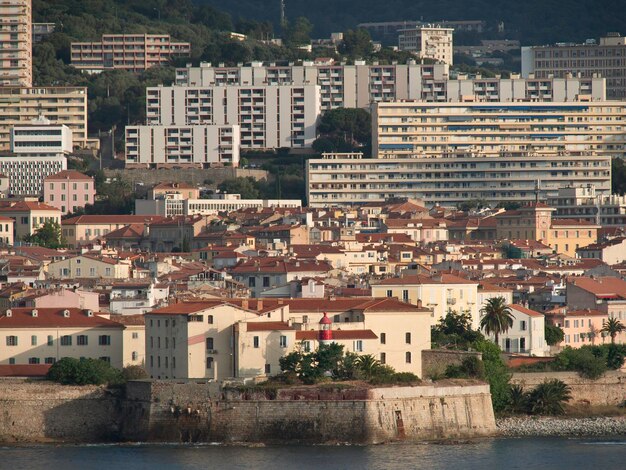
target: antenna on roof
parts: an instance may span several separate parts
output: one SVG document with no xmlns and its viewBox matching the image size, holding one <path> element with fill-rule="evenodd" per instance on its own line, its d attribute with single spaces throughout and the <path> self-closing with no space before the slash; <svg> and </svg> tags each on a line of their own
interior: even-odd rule
<svg viewBox="0 0 626 470">
<path fill-rule="evenodd" d="M 280 24 L 282 28 L 284 28 L 286 24 L 286 17 L 285 4 L 285 0 L 280 0 Z"/>
</svg>

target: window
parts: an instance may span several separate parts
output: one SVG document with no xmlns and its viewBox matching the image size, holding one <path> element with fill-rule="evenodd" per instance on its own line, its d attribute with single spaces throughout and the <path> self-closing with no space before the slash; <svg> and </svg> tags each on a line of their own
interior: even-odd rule
<svg viewBox="0 0 626 470">
<path fill-rule="evenodd" d="M 175 369 L 176 367 L 176 358 L 174 357 L 172 357 L 172 369 Z"/>
<path fill-rule="evenodd" d="M 52 335 L 48 335 L 47 338 L 47 346 L 53 346 L 53 337 Z"/>
<path fill-rule="evenodd" d="M 380 336 L 380 343 L 382 344 L 386 344 L 386 333 L 381 333 Z"/>
<path fill-rule="evenodd" d="M 175 349 L 176 346 L 174 345 L 176 344 L 175 341 L 175 337 L 172 337 L 172 349 Z"/>
<path fill-rule="evenodd" d="M 304 340 L 303 345 L 304 352 L 308 352 L 307 353 L 311 351 L 311 342 L 309 341 L 305 341 Z"/>
<path fill-rule="evenodd" d="M 132 335 L 132 339 L 138 339 L 139 335 L 138 336 L 138 332 L 133 332 Z"/>
<path fill-rule="evenodd" d="M 570 322 L 569 320 L 565 320 L 565 328 L 569 328 L 570 326 Z"/>
<path fill-rule="evenodd" d="M 522 331 L 526 331 L 527 327 L 526 321 L 522 320 L 521 322 L 520 320 L 520 330 Z"/>
<path fill-rule="evenodd" d="M 72 337 L 69 335 L 63 335 L 65 336 L 61 336 L 61 346 L 71 346 L 72 344 Z"/>
<path fill-rule="evenodd" d="M 6 345 L 9 346 L 17 346 L 18 344 L 18 337 L 16 336 L 7 336 L 6 339 Z"/>
<path fill-rule="evenodd" d="M 15 362 L 15 358 L 9 358 L 9 363 L 10 365 L 14 365 L 16 361 Z"/>
<path fill-rule="evenodd" d="M 249 277 L 248 284 L 249 282 L 249 287 L 255 287 L 255 283 L 256 279 L 253 277 Z"/>
<path fill-rule="evenodd" d="M 46 357 L 44 361 L 45 364 L 54 364 L 56 361 L 54 357 Z"/>
<path fill-rule="evenodd" d="M 110 364 L 111 360 L 109 356 L 101 356 L 103 357 L 99 357 L 99 360 L 103 361 Z"/>
<path fill-rule="evenodd" d="M 169 337 L 165 337 L 165 347 L 166 349 L 169 348 Z"/>
<path fill-rule="evenodd" d="M 32 335 L 31 338 L 31 344 L 32 346 L 36 346 L 38 341 L 37 342 L 37 337 L 36 335 Z"/>
<path fill-rule="evenodd" d="M 268 276 L 264 276 L 263 279 L 263 287 L 270 287 L 270 277 Z"/>
<path fill-rule="evenodd" d="M 363 342 L 362 340 L 358 340 L 354 342 L 354 351 L 357 352 L 363 352 Z"/>
<path fill-rule="evenodd" d="M 206 360 L 206 367 L 207 369 L 211 369 L 213 368 L 213 364 L 214 360 L 212 357 L 207 357 Z"/>
<path fill-rule="evenodd" d="M 253 347 L 255 348 L 259 348 L 259 336 L 254 336 L 253 339 Z"/>
<path fill-rule="evenodd" d="M 287 346 L 287 337 L 283 335 L 281 335 L 279 341 L 279 346 L 282 348 L 286 348 Z"/>
<path fill-rule="evenodd" d="M 131 357 L 133 361 L 137 361 L 138 359 L 138 353 L 135 351 L 133 351 L 131 355 Z"/>
<path fill-rule="evenodd" d="M 409 364 L 412 362 L 411 352 L 406 352 L 405 355 L 405 362 Z"/>
<path fill-rule="evenodd" d="M 409 291 L 407 290 L 403 290 L 403 301 L 408 302 L 409 300 Z"/>
<path fill-rule="evenodd" d="M 386 354 L 385 352 L 381 352 L 380 355 L 380 360 L 381 364 L 385 364 L 386 362 Z"/>
<path fill-rule="evenodd" d="M 82 346 L 87 346 L 88 344 L 88 336 L 86 335 L 78 335 L 77 338 L 77 345 Z"/>
<path fill-rule="evenodd" d="M 392 290 L 387 290 L 386 292 L 386 296 L 389 297 L 393 297 L 393 294 Z"/>
<path fill-rule="evenodd" d="M 153 367 L 154 365 L 153 356 L 150 356 L 150 367 Z"/>
<path fill-rule="evenodd" d="M 208 324 L 213 324 L 214 322 L 214 320 L 213 315 L 208 315 Z"/>
<path fill-rule="evenodd" d="M 213 350 L 214 348 L 214 338 L 210 337 L 206 338 L 206 349 L 209 350 Z"/>
<path fill-rule="evenodd" d="M 406 333 L 405 334 L 405 340 L 406 344 L 411 344 L 411 334 L 412 333 L 408 332 Z"/>
<path fill-rule="evenodd" d="M 265 373 L 267 374 L 271 374 L 271 365 L 269 364 L 265 364 Z"/>
<path fill-rule="evenodd" d="M 28 363 L 31 364 L 40 364 L 40 358 L 36 357 L 32 357 L 28 359 Z"/>
<path fill-rule="evenodd" d="M 103 346 L 107 346 L 111 344 L 111 339 L 110 335 L 100 335 L 99 338 L 99 345 Z"/>
</svg>

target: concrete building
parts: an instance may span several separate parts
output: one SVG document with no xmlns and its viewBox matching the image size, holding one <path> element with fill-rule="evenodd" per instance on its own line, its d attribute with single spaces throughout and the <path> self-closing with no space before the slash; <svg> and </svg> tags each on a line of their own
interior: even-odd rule
<svg viewBox="0 0 626 470">
<path fill-rule="evenodd" d="M 453 28 L 447 28 L 439 26 L 428 25 L 414 28 L 400 30 L 398 38 L 398 49 L 402 51 L 406 51 L 414 53 L 422 59 L 430 59 L 445 64 L 452 65 L 453 61 Z"/>
<path fill-rule="evenodd" d="M 0 85 L 5 86 L 32 87 L 32 9 L 31 0 L 3 0 L 0 4 Z"/>
<path fill-rule="evenodd" d="M 33 157 L 37 156 L 42 157 L 62 155 L 69 155 L 73 150 L 73 134 L 71 130 L 68 126 L 62 124 L 58 125 L 53 125 L 51 120 L 40 115 L 28 125 L 21 125 L 11 128 L 10 133 L 10 151 L 16 155 Z"/>
<path fill-rule="evenodd" d="M 12 308 L 0 315 L 0 334 L 4 336 L 0 350 L 0 364 L 52 364 L 64 357 L 100 359 L 110 363 L 114 367 L 119 368 L 123 367 L 123 325 L 104 318 L 91 310 L 84 310 L 73 308 Z"/>
<path fill-rule="evenodd" d="M 626 54 L 626 38 L 621 37 L 619 33 L 609 33 L 606 37 L 602 37 L 598 43 L 594 40 L 588 40 L 584 44 L 564 43 L 557 43 L 556 45 L 542 46 L 522 47 L 521 55 L 522 63 L 522 75 L 526 77 L 547 78 L 551 76 L 556 77 L 564 77 L 570 74 L 588 78 L 595 76 L 606 77 L 607 95 L 608 99 L 626 99 L 626 62 L 623 58 Z"/>
<path fill-rule="evenodd" d="M 62 234 L 66 241 L 69 247 L 75 248 L 102 240 L 104 236 L 113 231 L 118 230 L 131 224 L 141 224 L 144 228 L 150 223 L 163 218 L 155 215 L 83 215 L 64 219 L 62 223 Z"/>
<path fill-rule="evenodd" d="M 110 314 L 109 319 L 124 326 L 122 341 L 123 349 L 122 356 L 123 366 L 125 367 L 133 365 L 145 368 L 145 319 L 143 314 L 132 314 L 128 315 Z"/>
<path fill-rule="evenodd" d="M 148 280 L 137 280 L 117 283 L 112 286 L 109 298 L 109 309 L 111 313 L 126 315 L 136 315 L 143 314 L 161 305 L 166 304 L 169 294 L 169 285 L 165 284 L 157 284 Z"/>
<path fill-rule="evenodd" d="M 471 199 L 482 199 L 491 204 L 513 200 L 523 202 L 535 201 L 539 182 L 539 197 L 543 200 L 557 195 L 559 189 L 565 186 L 594 184 L 599 194 L 609 195 L 611 190 L 611 156 L 588 151 L 571 152 L 547 151 L 538 152 L 501 150 L 495 155 L 469 151 L 441 152 L 436 155 L 420 155 L 366 159 L 360 154 L 324 154 L 322 159 L 311 159 L 307 161 L 307 200 L 309 206 L 316 207 L 373 203 L 382 203 L 389 199 L 402 198 L 420 199 L 429 204 L 455 205 Z"/>
<path fill-rule="evenodd" d="M 102 256 L 99 257 L 90 255 L 78 255 L 61 260 L 52 262 L 48 266 L 48 278 L 53 279 L 130 279 L 131 265 L 129 261 L 125 260 L 119 260 Z"/>
<path fill-rule="evenodd" d="M 527 308 L 521 305 L 514 304 L 509 306 L 513 317 L 513 325 L 505 332 L 500 334 L 498 340 L 500 347 L 504 353 L 518 354 L 542 357 L 549 355 L 549 347 L 545 340 L 545 318 L 543 314 Z"/>
<path fill-rule="evenodd" d="M 33 43 L 40 42 L 55 32 L 56 28 L 56 23 L 32 23 L 32 33 Z"/>
<path fill-rule="evenodd" d="M 0 123 L 0 151 L 8 151 L 10 147 L 10 132 L 13 127 L 29 125 L 43 113 L 53 126 L 66 125 L 72 132 L 72 137 L 75 147 L 84 148 L 88 146 L 87 127 L 87 88 L 81 87 L 0 87 L 0 114 L 4 118 Z"/>
<path fill-rule="evenodd" d="M 8 195 L 17 196 L 30 196 L 39 197 L 42 192 L 44 179 L 50 175 L 56 174 L 67 169 L 67 158 L 61 155 L 46 157 L 14 156 L 10 156 L 0 155 L 0 172 L 9 176 L 9 184 Z"/>
<path fill-rule="evenodd" d="M 88 204 L 94 205 L 96 193 L 94 179 L 75 170 L 67 170 L 55 174 L 44 179 L 43 189 L 44 203 L 60 209 L 63 215 L 76 212 L 76 210 L 83 208 Z"/>
<path fill-rule="evenodd" d="M 623 158 L 626 154 L 626 132 L 620 123 L 626 118 L 626 104 L 619 102 L 601 101 L 581 102 L 547 102 L 467 103 L 382 102 L 373 104 L 373 154 L 382 157 L 438 155 L 444 152 L 463 150 L 489 155 L 497 155 L 501 152 L 528 151 L 532 153 L 590 151 Z"/>
<path fill-rule="evenodd" d="M 207 86 L 198 86 L 148 87 L 147 92 L 147 126 L 181 127 L 190 126 L 239 126 L 241 147 L 249 149 L 262 149 L 286 147 L 291 148 L 305 148 L 311 146 L 316 137 L 316 127 L 320 111 L 320 89 L 314 85 L 284 85 L 280 86 L 268 85 L 254 86 L 245 84 L 228 86 L 215 85 Z M 217 141 L 213 141 L 211 146 L 222 145 Z M 201 155 L 208 155 L 210 151 L 206 150 Z M 230 153 L 234 156 L 234 150 L 230 149 Z M 228 146 L 237 143 L 233 140 Z"/>
<path fill-rule="evenodd" d="M 241 143 L 240 127 L 236 125 L 205 125 L 171 126 L 150 125 L 150 126 L 126 126 L 125 150 L 126 168 L 168 168 L 189 167 L 206 168 L 223 165 L 239 166 L 239 151 Z"/>
<path fill-rule="evenodd" d="M 151 188 L 148 192 L 147 199 L 157 199 L 161 197 L 172 195 L 180 195 L 184 199 L 199 199 L 200 195 L 200 191 L 198 187 L 182 182 L 162 182 Z"/>
<path fill-rule="evenodd" d="M 626 237 L 618 237 L 598 243 L 594 243 L 589 245 L 583 246 L 576 250 L 577 256 L 580 258 L 586 258 L 599 259 L 608 265 L 612 266 L 626 261 Z"/>
<path fill-rule="evenodd" d="M 606 227 L 622 227 L 626 225 L 626 196 L 622 196 L 613 194 L 603 194 L 596 191 L 596 187 L 592 183 L 585 186 L 571 186 L 560 188 L 555 196 L 549 197 L 547 201 L 550 206 L 556 209 L 552 216 L 554 218 L 574 218 L 583 220 Z"/>
<path fill-rule="evenodd" d="M 97 73 L 107 70 L 119 69 L 134 72 L 140 72 L 155 66 L 167 65 L 173 58 L 189 57 L 191 50 L 191 45 L 187 42 L 173 42 L 168 34 L 103 34 L 101 41 L 87 42 L 71 42 L 71 65 L 76 68 L 91 73 Z"/>
<path fill-rule="evenodd" d="M 25 236 L 34 234 L 45 222 L 50 221 L 58 223 L 60 226 L 61 220 L 61 212 L 56 208 L 39 202 L 23 201 L 0 201 L 0 216 L 8 217 L 14 220 L 14 231 L 13 233 L 14 241 L 21 241 Z"/>
<path fill-rule="evenodd" d="M 382 39 L 395 44 L 397 43 L 397 36 L 401 30 L 412 29 L 428 25 L 428 23 L 423 21 L 409 20 L 401 21 L 375 22 L 360 23 L 356 27 L 366 29 L 371 33 L 373 37 Z M 439 26 L 447 28 L 452 28 L 456 31 L 461 32 L 467 32 L 482 33 L 486 26 L 486 22 L 481 20 L 471 20 L 449 21 L 436 21 Z"/>
</svg>

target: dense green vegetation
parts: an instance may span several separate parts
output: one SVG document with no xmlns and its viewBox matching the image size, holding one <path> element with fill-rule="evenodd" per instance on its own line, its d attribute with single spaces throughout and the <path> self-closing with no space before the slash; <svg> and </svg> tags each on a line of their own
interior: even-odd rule
<svg viewBox="0 0 626 470">
<path fill-rule="evenodd" d="M 65 385 L 120 385 L 130 380 L 138 380 L 148 378 L 146 371 L 140 366 L 128 366 L 120 370 L 113 367 L 107 362 L 99 359 L 84 358 L 78 359 L 66 357 L 61 359 L 52 365 L 47 374 L 47 379 Z"/>
<path fill-rule="evenodd" d="M 314 35 L 325 36 L 334 31 L 343 31 L 363 22 L 417 20 L 422 18 L 426 21 L 455 20 L 485 20 L 494 37 L 502 36 L 513 39 L 521 39 L 526 44 L 540 44 L 564 41 L 583 41 L 587 38 L 597 37 L 609 31 L 626 31 L 626 17 L 617 13 L 623 11 L 626 6 L 626 1 L 602 2 L 590 0 L 573 0 L 567 3 L 567 8 L 560 2 L 546 2 L 542 0 L 529 0 L 525 2 L 504 2 L 496 0 L 441 0 L 436 2 L 421 0 L 390 0 L 383 2 L 371 0 L 286 0 L 286 12 L 289 19 L 304 15 L 315 25 Z M 224 9 L 235 17 L 243 11 L 250 18 L 280 23 L 280 4 L 278 0 L 233 0 L 226 2 L 219 0 L 197 0 Z M 497 27 L 501 21 L 504 25 L 504 33 L 497 33 Z M 472 35 L 468 33 L 464 39 L 468 41 L 472 39 Z"/>
<path fill-rule="evenodd" d="M 561 415 L 565 413 L 564 404 L 571 399 L 571 390 L 569 386 L 563 382 L 557 379 L 554 379 L 545 381 L 526 393 L 520 385 L 513 385 L 510 389 L 510 399 L 507 411 L 513 413 L 522 413 L 538 415 Z"/>
<path fill-rule="evenodd" d="M 62 235 L 61 227 L 59 223 L 53 220 L 48 220 L 31 235 L 27 235 L 23 237 L 23 241 L 29 243 L 43 247 L 52 249 L 56 249 L 64 247 L 66 243 Z"/>
</svg>

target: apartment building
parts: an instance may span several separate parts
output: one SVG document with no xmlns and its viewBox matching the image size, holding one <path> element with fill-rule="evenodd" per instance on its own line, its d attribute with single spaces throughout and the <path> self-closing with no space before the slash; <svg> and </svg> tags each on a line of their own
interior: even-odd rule
<svg viewBox="0 0 626 470">
<path fill-rule="evenodd" d="M 10 133 L 13 127 L 33 124 L 33 120 L 42 115 L 49 120 L 52 125 L 57 126 L 65 125 L 71 130 L 74 146 L 84 148 L 88 146 L 87 129 L 87 89 L 83 87 L 0 87 L 0 115 L 4 118 L 0 123 L 0 151 L 9 151 L 11 142 Z"/>
<path fill-rule="evenodd" d="M 62 225 L 62 234 L 66 241 L 69 247 L 75 248 L 95 242 L 102 239 L 107 234 L 125 227 L 131 224 L 136 224 L 140 225 L 144 228 L 149 224 L 154 221 L 162 219 L 162 217 L 153 215 L 82 215 L 69 218 L 63 220 Z"/>
<path fill-rule="evenodd" d="M 311 146 L 316 137 L 317 120 L 320 114 L 320 102 L 319 87 L 312 85 L 294 86 L 290 85 L 278 86 L 268 85 L 252 86 L 248 85 L 214 86 L 201 87 L 176 86 L 170 87 L 148 87 L 147 92 L 147 125 L 168 127 L 209 125 L 214 126 L 239 126 L 241 147 L 249 149 L 264 149 L 285 147 L 294 148 L 305 148 Z"/>
<path fill-rule="evenodd" d="M 452 153 L 442 152 L 437 155 L 405 156 L 367 159 L 360 154 L 324 154 L 322 159 L 308 159 L 306 168 L 308 205 L 312 207 L 374 203 L 383 203 L 387 200 L 397 198 L 421 199 L 428 204 L 454 205 L 470 199 L 482 199 L 494 205 L 504 201 L 530 202 L 536 200 L 537 186 L 540 199 L 556 196 L 560 187 L 568 185 L 578 186 L 592 184 L 597 188 L 598 194 L 611 195 L 611 156 L 588 151 L 573 152 L 545 151 L 540 152 L 518 151 L 501 151 L 495 154 L 482 154 L 478 152 L 458 151 Z"/>
<path fill-rule="evenodd" d="M 522 63 L 522 76 L 527 77 L 546 78 L 551 76 L 556 77 L 565 77 L 568 73 L 583 77 L 601 76 L 606 78 L 607 94 L 608 99 L 624 99 L 626 95 L 626 38 L 617 33 L 610 33 L 605 37 L 600 38 L 599 43 L 594 40 L 588 40 L 584 44 L 564 43 L 558 43 L 554 45 L 542 46 L 522 47 L 521 55 Z"/>
<path fill-rule="evenodd" d="M 13 236 L 15 241 L 21 241 L 25 236 L 34 234 L 47 220 L 61 224 L 61 213 L 58 209 L 39 202 L 25 201 L 0 201 L 0 216 L 8 217 L 14 220 L 14 231 Z"/>
<path fill-rule="evenodd" d="M 452 65 L 453 61 L 453 28 L 447 28 L 436 25 L 429 25 L 413 28 L 400 30 L 398 38 L 398 49 L 402 51 L 406 51 L 414 53 L 422 59 L 430 59 L 445 64 Z"/>
<path fill-rule="evenodd" d="M 32 120 L 30 124 L 26 125 L 13 126 L 10 131 L 10 149 L 12 153 L 21 156 L 32 156 L 45 157 L 70 154 L 73 149 L 73 134 L 71 129 L 65 125 L 53 125 L 50 119 L 45 118 L 42 114 Z"/>
<path fill-rule="evenodd" d="M 545 313 L 546 321 L 561 328 L 564 333 L 564 340 L 557 346 L 577 348 L 586 345 L 604 344 L 607 339 L 607 334 L 601 331 L 605 323 L 609 318 L 607 313 L 597 310 L 591 308 L 579 310 L 569 309 L 566 307 L 558 307 Z"/>
<path fill-rule="evenodd" d="M 550 102 L 464 103 L 382 102 L 373 104 L 373 154 L 379 157 L 409 155 L 438 155 L 445 151 L 468 150 L 489 155 L 501 152 L 526 151 L 538 153 L 555 152 L 591 151 L 618 157 L 625 157 L 626 129 L 624 125 L 626 118 L 626 105 L 621 102 L 602 101 Z"/>
<path fill-rule="evenodd" d="M 32 87 L 32 9 L 31 0 L 2 0 L 0 4 L 0 86 Z"/>
<path fill-rule="evenodd" d="M 10 308 L 0 316 L 0 334 L 5 338 L 1 338 L 0 357 L 0 364 L 53 364 L 64 357 L 100 359 L 110 363 L 115 368 L 123 368 L 123 325 L 107 319 L 90 310 L 73 308 L 58 308 Z"/>
<path fill-rule="evenodd" d="M 44 179 L 43 188 L 43 195 L 45 203 L 61 210 L 63 215 L 76 212 L 76 210 L 83 208 L 88 204 L 94 205 L 96 192 L 94 178 L 73 170 L 66 170 L 52 175 Z"/>
<path fill-rule="evenodd" d="M 549 355 L 549 347 L 545 340 L 545 316 L 541 313 L 527 308 L 521 305 L 514 304 L 509 306 L 512 314 L 513 322 L 512 326 L 505 332 L 500 334 L 498 340 L 499 345 L 503 352 L 507 353 L 543 357 Z M 494 335 L 491 335 L 492 340 L 495 340 Z"/>
<path fill-rule="evenodd" d="M 222 165 L 239 166 L 240 130 L 239 125 L 211 125 L 167 126 L 152 125 L 148 126 L 126 126 L 125 148 L 126 168 L 166 168 L 189 167 L 205 168 Z"/>
<path fill-rule="evenodd" d="M 39 197 L 42 192 L 44 179 L 50 175 L 56 174 L 67 169 L 67 158 L 61 155 L 46 157 L 0 155 L 0 172 L 9 176 L 9 185 L 8 194 L 14 196 L 30 196 Z"/>
<path fill-rule="evenodd" d="M 120 260 L 102 256 L 99 257 L 90 255 L 79 255 L 52 262 L 48 266 L 48 279 L 129 279 L 131 272 L 131 263 L 127 260 Z"/>
<path fill-rule="evenodd" d="M 191 50 L 191 45 L 187 42 L 174 42 L 169 35 L 159 34 L 104 34 L 101 41 L 87 42 L 71 42 L 71 65 L 76 68 L 91 73 L 97 73 L 107 70 L 119 69 L 134 72 L 140 72 L 155 66 L 167 65 L 173 58 L 189 57 Z"/>
<path fill-rule="evenodd" d="M 622 227 L 626 225 L 626 196 L 623 196 L 596 191 L 596 187 L 592 183 L 585 186 L 571 186 L 560 188 L 555 196 L 548 198 L 548 205 L 556 209 L 552 216 L 554 218 L 574 218 L 583 220 L 606 227 Z"/>
</svg>

